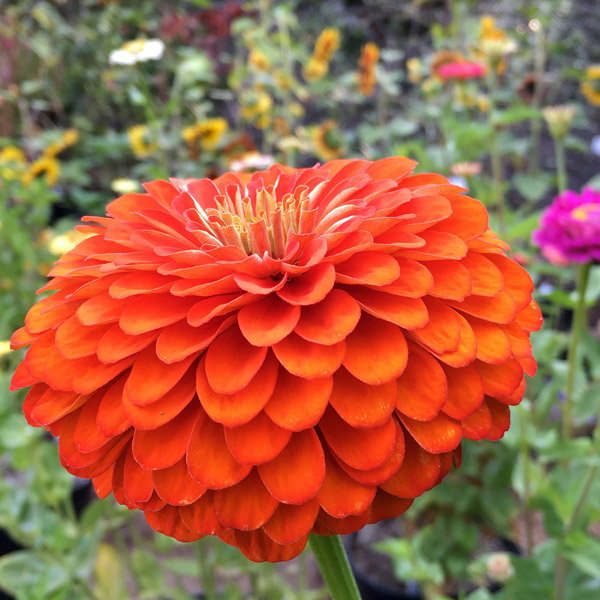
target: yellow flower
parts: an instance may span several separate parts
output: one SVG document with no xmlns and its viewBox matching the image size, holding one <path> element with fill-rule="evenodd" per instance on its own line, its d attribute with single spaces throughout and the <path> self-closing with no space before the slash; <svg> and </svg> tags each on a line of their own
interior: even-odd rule
<svg viewBox="0 0 600 600">
<path fill-rule="evenodd" d="M 4 356 L 11 352 L 10 341 L 6 340 L 1 340 L 0 343 L 0 357 Z"/>
<path fill-rule="evenodd" d="M 332 120 L 327 120 L 320 125 L 314 130 L 312 138 L 314 148 L 318 156 L 325 160 L 333 160 L 340 157 L 344 153 L 343 139 L 339 130 L 336 122 Z"/>
<path fill-rule="evenodd" d="M 294 80 L 288 73 L 277 72 L 275 76 L 276 81 L 278 86 L 283 90 L 291 90 L 294 86 Z"/>
<path fill-rule="evenodd" d="M 136 125 L 129 128 L 127 131 L 128 138 L 133 151 L 136 156 L 142 158 L 150 155 L 158 148 L 157 144 L 149 139 L 150 130 L 146 125 Z"/>
<path fill-rule="evenodd" d="M 327 74 L 328 70 L 328 63 L 324 61 L 318 59 L 313 56 L 309 59 L 308 63 L 304 66 L 303 71 L 303 75 L 306 81 L 311 82 L 317 81 L 323 78 Z"/>
<path fill-rule="evenodd" d="M 486 113 L 489 112 L 490 108 L 490 103 L 489 96 L 485 95 L 479 95 L 476 100 L 478 109 L 482 112 Z"/>
<path fill-rule="evenodd" d="M 498 72 L 503 72 L 506 68 L 506 64 L 502 62 L 502 58 L 518 49 L 515 41 L 507 35 L 506 31 L 497 27 L 494 19 L 490 15 L 481 17 L 480 24 L 479 49 L 498 70 Z"/>
<path fill-rule="evenodd" d="M 60 173 L 60 164 L 57 159 L 50 157 L 42 157 L 32 162 L 27 171 L 22 178 L 22 183 L 27 186 L 30 185 L 34 178 L 43 173 L 45 174 L 45 180 L 47 185 L 52 186 L 57 183 Z"/>
<path fill-rule="evenodd" d="M 79 132 L 75 129 L 68 129 L 63 134 L 59 140 L 50 144 L 43 152 L 43 157 L 52 158 L 70 146 L 74 145 L 79 140 Z"/>
<path fill-rule="evenodd" d="M 271 125 L 271 117 L 267 114 L 262 114 L 256 119 L 255 124 L 258 129 L 265 129 Z"/>
<path fill-rule="evenodd" d="M 302 117 L 305 113 L 304 107 L 300 103 L 296 102 L 292 102 L 291 104 L 290 102 L 289 109 L 291 114 L 296 117 Z"/>
<path fill-rule="evenodd" d="M 22 150 L 14 146 L 7 146 L 0 151 L 0 177 L 6 180 L 11 180 L 18 179 L 26 164 L 25 156 Z"/>
<path fill-rule="evenodd" d="M 72 230 L 63 234 L 52 236 L 47 243 L 48 250 L 54 255 L 61 256 L 74 248 L 81 242 L 94 234 L 84 233 L 76 230 Z"/>
<path fill-rule="evenodd" d="M 567 105 L 549 106 L 543 109 L 542 113 L 552 136 L 557 140 L 562 140 L 567 135 L 571 128 L 572 121 L 575 116 L 578 108 L 573 104 Z"/>
<path fill-rule="evenodd" d="M 248 60 L 249 64 L 255 68 L 260 71 L 267 71 L 271 64 L 267 57 L 258 49 L 255 49 L 250 52 Z"/>
<path fill-rule="evenodd" d="M 263 115 L 271 109 L 273 101 L 270 95 L 263 91 L 248 94 L 242 101 L 241 112 L 242 117 L 250 121 Z"/>
<path fill-rule="evenodd" d="M 414 57 L 410 58 L 406 61 L 406 65 L 408 72 L 408 76 L 409 80 L 413 83 L 419 83 L 422 78 L 422 61 L 418 58 Z"/>
<path fill-rule="evenodd" d="M 326 28 L 321 33 L 316 43 L 313 55 L 314 59 L 327 63 L 329 63 L 340 45 L 340 31 L 334 28 Z"/>
<path fill-rule="evenodd" d="M 590 103 L 595 106 L 600 106 L 600 65 L 590 65 L 586 70 L 584 81 L 581 84 L 581 91 Z"/>
<path fill-rule="evenodd" d="M 376 84 L 376 75 L 375 71 L 377 63 L 379 59 L 380 53 L 378 46 L 375 43 L 369 42 L 361 49 L 361 56 L 359 60 L 359 90 L 363 95 L 368 96 L 372 94 Z"/>
<path fill-rule="evenodd" d="M 223 118 L 213 118 L 202 121 L 183 129 L 182 136 L 188 145 L 192 147 L 198 139 L 204 149 L 211 150 L 216 147 L 228 127 L 227 121 Z"/>
</svg>

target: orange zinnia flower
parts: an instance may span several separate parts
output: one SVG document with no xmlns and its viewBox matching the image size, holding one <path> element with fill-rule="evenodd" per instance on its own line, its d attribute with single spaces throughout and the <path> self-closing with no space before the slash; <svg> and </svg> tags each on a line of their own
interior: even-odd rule
<svg viewBox="0 0 600 600">
<path fill-rule="evenodd" d="M 28 422 L 58 435 L 61 462 L 72 474 L 92 479 L 100 497 L 113 492 L 119 503 L 143 510 L 152 528 L 186 542 L 214 533 L 255 561 L 289 560 L 304 548 L 308 534 L 347 533 L 406 511 L 414 498 L 440 482 L 460 456 L 461 439 L 499 439 L 509 427 L 509 406 L 518 404 L 524 394 L 524 374 L 535 372 L 528 332 L 539 328 L 541 320 L 528 274 L 505 254 L 507 246 L 489 231 L 485 207 L 437 174 L 410 175 L 415 163 L 402 157 L 377 161 L 339 160 L 306 170 L 278 166 L 251 174 L 226 174 L 218 179 L 157 181 L 145 185 L 147 192 L 126 194 L 107 206 L 108 217 L 86 217 L 81 231 L 91 235 L 57 262 L 44 289 L 55 292 L 34 305 L 12 340 L 13 347 L 31 346 L 13 378 L 12 389 L 31 386 L 23 407 Z"/>
</svg>

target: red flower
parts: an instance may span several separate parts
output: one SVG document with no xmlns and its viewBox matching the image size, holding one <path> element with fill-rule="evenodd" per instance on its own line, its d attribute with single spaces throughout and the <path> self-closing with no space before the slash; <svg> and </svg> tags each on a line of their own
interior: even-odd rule
<svg viewBox="0 0 600 600">
<path fill-rule="evenodd" d="M 13 347 L 31 345 L 13 380 L 13 389 L 32 385 L 23 407 L 30 425 L 47 427 L 59 440 L 61 462 L 74 475 L 93 478 L 99 496 L 113 492 L 118 502 L 143 511 L 154 529 L 187 542 L 211 533 L 240 548 L 251 560 L 286 561 L 304 549 L 308 533 L 347 533 L 406 510 L 414 498 L 440 482 L 460 456 L 461 439 L 499 439 L 509 427 L 509 406 L 519 403 L 524 391 L 523 373 L 535 372 L 528 332 L 541 326 L 540 311 L 531 299 L 532 283 L 526 272 L 504 254 L 507 246 L 488 230 L 485 207 L 436 174 L 410 175 L 415 163 L 401 157 L 378 161 L 340 160 L 307 170 L 279 166 L 249 175 L 227 174 L 217 179 L 158 181 L 146 184 L 147 194 L 127 194 L 107 205 L 108 217 L 87 217 L 82 231 L 93 234 L 57 262 L 44 289 L 55 291 L 30 309 L 23 328 L 13 334 Z"/>
<path fill-rule="evenodd" d="M 484 77 L 486 73 L 485 65 L 479 63 L 466 61 L 458 61 L 451 63 L 446 63 L 439 67 L 438 72 L 439 76 L 443 79 L 448 79 L 465 80 Z"/>
</svg>

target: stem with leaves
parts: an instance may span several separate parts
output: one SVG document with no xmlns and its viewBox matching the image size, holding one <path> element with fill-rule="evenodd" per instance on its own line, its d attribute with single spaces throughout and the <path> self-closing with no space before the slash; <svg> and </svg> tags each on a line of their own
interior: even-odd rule
<svg viewBox="0 0 600 600">
<path fill-rule="evenodd" d="M 498 225 L 498 232 L 502 235 L 505 229 L 504 208 L 503 171 L 498 139 L 499 135 L 498 126 L 496 122 L 496 90 L 497 86 L 495 66 L 491 66 L 489 78 L 490 114 L 491 133 L 490 136 L 490 149 L 492 172 L 494 194 L 496 213 Z"/>
</svg>

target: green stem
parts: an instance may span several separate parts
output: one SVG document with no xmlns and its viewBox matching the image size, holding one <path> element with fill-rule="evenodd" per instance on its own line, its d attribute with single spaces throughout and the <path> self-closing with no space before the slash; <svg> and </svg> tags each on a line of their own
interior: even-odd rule
<svg viewBox="0 0 600 600">
<path fill-rule="evenodd" d="M 535 33 L 535 40 L 533 52 L 534 60 L 535 85 L 532 103 L 534 109 L 539 110 L 541 104 L 543 87 L 542 83 L 543 79 L 546 59 L 545 40 L 545 36 L 541 24 L 539 28 Z M 531 145 L 529 170 L 530 175 L 536 175 L 539 171 L 540 143 L 542 124 L 540 119 L 536 118 L 531 120 Z"/>
<path fill-rule="evenodd" d="M 504 208 L 503 174 L 501 157 L 498 142 L 498 128 L 495 122 L 496 104 L 496 78 L 495 69 L 492 67 L 490 75 L 490 109 L 491 129 L 490 148 L 492 172 L 496 213 L 498 224 L 498 233 L 503 234 L 505 229 Z"/>
<path fill-rule="evenodd" d="M 586 326 L 587 318 L 587 313 L 585 301 L 585 295 L 588 282 L 591 263 L 585 263 L 578 266 L 577 281 L 576 286 L 577 300 L 573 315 L 573 322 L 568 357 L 566 384 L 562 428 L 562 436 L 564 441 L 568 441 L 571 437 L 572 429 L 572 415 L 573 397 L 577 360 L 577 352 L 582 332 Z"/>
<path fill-rule="evenodd" d="M 556 167 L 558 191 L 561 195 L 567 188 L 568 185 L 565 156 L 565 148 L 563 140 L 556 139 L 554 140 L 556 160 Z"/>
<path fill-rule="evenodd" d="M 531 495 L 530 461 L 528 440 L 526 426 L 527 420 L 527 416 L 524 405 L 522 403 L 517 409 L 520 439 L 519 442 L 522 465 L 523 465 L 523 482 L 524 494 L 522 507 L 525 527 L 526 539 L 526 545 L 525 552 L 526 556 L 530 556 L 533 548 L 533 527 L 532 514 L 528 507 L 528 503 Z"/>
<path fill-rule="evenodd" d="M 207 544 L 207 539 L 196 541 L 196 550 L 199 570 L 204 596 L 207 600 L 216 600 L 216 588 L 213 568 L 212 570 L 208 556 L 209 548 Z"/>
<path fill-rule="evenodd" d="M 325 536 L 310 534 L 309 539 L 310 545 L 318 563 L 322 575 L 331 593 L 332 600 L 360 600 L 360 595 L 339 535 Z"/>
</svg>

